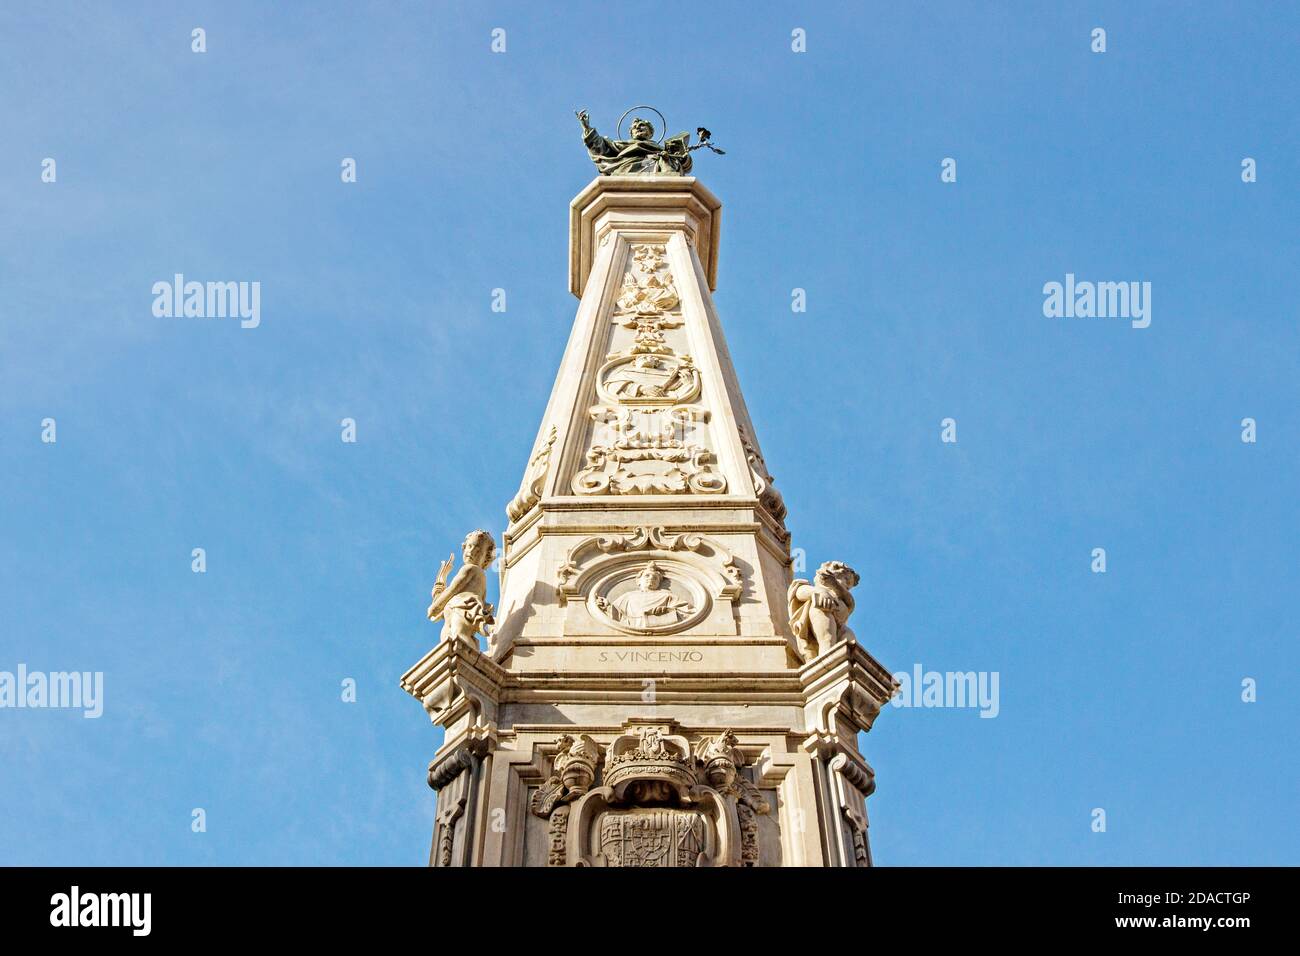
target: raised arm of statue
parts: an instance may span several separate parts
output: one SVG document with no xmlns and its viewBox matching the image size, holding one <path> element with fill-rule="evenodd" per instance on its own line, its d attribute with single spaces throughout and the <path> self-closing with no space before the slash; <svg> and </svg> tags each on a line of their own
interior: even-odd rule
<svg viewBox="0 0 1300 956">
<path fill-rule="evenodd" d="M 655 139 L 656 128 L 644 115 L 637 115 L 632 118 L 628 130 L 629 138 L 622 140 L 622 121 L 635 110 L 651 110 L 663 123 L 663 115 L 648 107 L 636 107 L 626 112 L 617 125 L 615 139 L 606 139 L 592 127 L 586 110 L 574 111 L 582 127 L 583 141 L 595 166 L 602 175 L 688 175 L 692 168 L 691 151 L 703 147 L 721 153 L 709 140 L 708 130 L 699 127 L 700 144 L 690 145 L 691 133 L 684 132 L 660 142 Z"/>
</svg>

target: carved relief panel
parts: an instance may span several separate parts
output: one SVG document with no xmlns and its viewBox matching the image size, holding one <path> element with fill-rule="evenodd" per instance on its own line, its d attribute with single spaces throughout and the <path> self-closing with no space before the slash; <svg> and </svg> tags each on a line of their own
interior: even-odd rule
<svg viewBox="0 0 1300 956">
<path fill-rule="evenodd" d="M 557 597 L 559 605 L 568 609 L 566 633 L 591 633 L 592 627 L 634 635 L 678 634 L 698 625 L 706 625 L 712 633 L 729 634 L 736 632 L 735 609 L 743 592 L 742 573 L 731 552 L 721 543 L 705 535 L 693 533 L 671 533 L 655 525 L 581 539 L 570 550 L 558 573 Z"/>
<path fill-rule="evenodd" d="M 532 813 L 547 819 L 550 838 L 548 865 L 630 867 L 754 866 L 761 860 L 757 816 L 769 814 L 770 805 L 745 774 L 745 760 L 731 731 L 702 738 L 694 747 L 671 726 L 633 719 L 599 758 L 600 780 L 594 779 L 597 760 L 589 755 L 580 758 L 582 769 L 572 786 L 565 782 L 562 768 L 577 748 L 572 737 L 566 736 L 557 741 L 556 771 L 532 799 Z M 590 738 L 583 736 L 581 746 L 590 745 Z"/>
<path fill-rule="evenodd" d="M 714 470 L 715 456 L 709 445 L 707 409 L 693 404 L 701 395 L 701 375 L 687 352 L 680 301 L 663 243 L 643 242 L 630 245 L 627 265 L 611 319 L 611 350 L 596 373 L 595 396 L 597 403 L 588 410 L 592 424 L 584 464 L 572 480 L 573 492 L 580 495 L 674 494 L 718 494 L 727 491 L 726 479 Z"/>
</svg>

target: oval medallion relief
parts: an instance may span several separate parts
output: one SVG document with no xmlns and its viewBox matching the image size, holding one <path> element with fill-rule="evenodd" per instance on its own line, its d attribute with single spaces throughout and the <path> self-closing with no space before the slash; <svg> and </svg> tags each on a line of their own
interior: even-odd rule
<svg viewBox="0 0 1300 956">
<path fill-rule="evenodd" d="M 625 633 L 642 635 L 675 633 L 687 629 L 705 617 L 709 609 L 709 594 L 697 578 L 679 564 L 653 560 L 620 567 L 595 583 L 588 599 L 588 607 L 594 617 Z"/>
</svg>

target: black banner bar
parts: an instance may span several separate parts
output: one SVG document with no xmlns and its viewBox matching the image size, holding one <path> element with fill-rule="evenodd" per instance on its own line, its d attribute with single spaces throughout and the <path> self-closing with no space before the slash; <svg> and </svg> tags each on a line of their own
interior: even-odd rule
<svg viewBox="0 0 1300 956">
<path fill-rule="evenodd" d="M 531 869 L 0 868 L 0 912 L 8 939 L 37 935 L 51 939 L 75 934 L 82 943 L 116 938 L 216 942 L 281 937 L 301 942 L 427 945 L 441 930 L 456 934 L 477 924 L 534 938 L 570 907 L 585 911 L 594 931 L 601 916 L 639 913 L 661 928 L 677 919 L 704 931 L 710 917 L 735 930 L 798 925 L 811 918 L 824 929 L 843 933 L 848 944 L 859 931 L 865 940 L 962 937 L 978 941 L 1105 936 L 1185 941 L 1194 935 L 1225 943 L 1259 928 L 1281 929 L 1287 923 L 1280 910 L 1292 895 L 1296 875 L 1293 869 L 1166 868 L 958 869 L 880 868 L 839 870 L 765 869 L 690 871 Z M 635 936 L 639 917 L 627 925 Z"/>
</svg>

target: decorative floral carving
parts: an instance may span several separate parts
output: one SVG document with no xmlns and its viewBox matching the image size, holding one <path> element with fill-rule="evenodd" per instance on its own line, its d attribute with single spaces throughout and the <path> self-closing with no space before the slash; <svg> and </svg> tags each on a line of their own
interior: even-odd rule
<svg viewBox="0 0 1300 956">
<path fill-rule="evenodd" d="M 744 773 L 744 757 L 738 746 L 738 739 L 729 729 L 714 737 L 702 739 L 696 747 L 695 754 L 706 782 L 724 796 L 734 798 L 741 835 L 741 854 L 742 866 L 757 866 L 759 852 L 756 814 L 770 813 L 770 805 Z"/>
<path fill-rule="evenodd" d="M 575 493 L 583 495 L 608 494 L 720 494 L 726 491 L 727 479 L 711 470 L 714 454 L 690 436 L 692 422 L 707 420 L 707 413 L 698 408 L 680 406 L 669 409 L 595 408 L 592 415 L 610 436 L 609 441 L 595 443 L 587 452 L 586 467 L 575 475 L 572 483 Z"/>
<path fill-rule="evenodd" d="M 670 790 L 686 796 L 696 781 L 692 767 L 689 744 L 683 736 L 666 734 L 658 727 L 640 727 L 636 731 L 621 735 L 612 742 L 607 753 L 604 784 L 612 789 L 617 800 L 632 782 L 650 783 L 649 789 L 656 799 L 660 797 L 659 790 L 663 788 L 663 798 Z"/>
<path fill-rule="evenodd" d="M 564 865 L 566 844 L 565 837 L 569 812 L 568 804 L 587 793 L 595 779 L 600 758 L 600 748 L 591 737 L 584 734 L 578 738 L 565 734 L 556 740 L 556 753 L 552 761 L 552 774 L 532 795 L 529 808 L 533 814 L 548 819 L 549 848 L 548 865 Z"/>
<path fill-rule="evenodd" d="M 715 456 L 702 439 L 709 412 L 688 404 L 701 394 L 702 379 L 690 355 L 676 353 L 669 345 L 664 331 L 682 326 L 684 320 L 672 311 L 681 305 L 665 257 L 667 247 L 660 243 L 633 243 L 630 258 L 612 320 L 615 324 L 635 330 L 634 344 L 624 351 L 610 353 L 596 375 L 596 391 L 603 404 L 593 407 L 590 413 L 597 426 L 585 455 L 585 466 L 570 480 L 574 493 L 582 495 L 719 494 L 727 490 L 727 480 L 712 469 Z"/>
<path fill-rule="evenodd" d="M 654 315 L 633 314 L 616 316 L 614 322 L 626 328 L 635 329 L 634 344 L 626 354 L 669 354 L 673 351 L 667 344 L 664 332 L 679 327 L 683 324 L 680 318 L 667 315 Z"/>
<path fill-rule="evenodd" d="M 619 314 L 653 315 L 673 311 L 680 303 L 673 277 L 665 262 L 666 247 L 661 244 L 635 244 L 631 246 L 632 260 L 624 276 L 616 306 Z"/>
<path fill-rule="evenodd" d="M 567 803 L 555 807 L 550 816 L 548 823 L 548 831 L 549 841 L 547 866 L 564 866 L 566 861 L 567 841 L 567 828 L 571 808 Z"/>
<path fill-rule="evenodd" d="M 569 552 L 565 562 L 558 571 L 558 597 L 561 605 L 567 604 L 569 599 L 580 593 L 579 578 L 590 579 L 583 569 L 590 570 L 590 561 L 594 555 L 622 554 L 643 551 L 656 552 L 652 557 L 668 556 L 678 552 L 692 553 L 705 559 L 704 578 L 709 581 L 709 589 L 714 597 L 734 600 L 740 596 L 742 589 L 742 573 L 730 551 L 717 541 L 693 532 L 670 533 L 660 526 L 642 526 L 623 533 L 591 536 L 577 543 Z"/>
<path fill-rule="evenodd" d="M 548 865 L 647 866 L 657 867 L 735 865 L 754 866 L 759 860 L 757 815 L 769 813 L 770 806 L 744 772 L 745 759 L 737 737 L 729 730 L 699 740 L 694 749 L 671 721 L 664 724 L 633 718 L 605 750 L 600 783 L 579 794 L 564 785 L 564 768 L 576 761 L 595 772 L 599 761 L 593 761 L 594 743 L 590 738 L 560 737 L 551 778 L 532 796 L 532 812 L 548 819 Z"/>
</svg>

